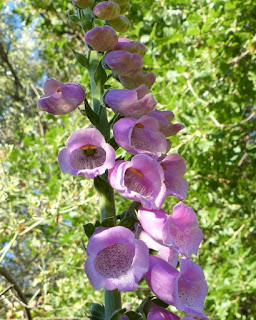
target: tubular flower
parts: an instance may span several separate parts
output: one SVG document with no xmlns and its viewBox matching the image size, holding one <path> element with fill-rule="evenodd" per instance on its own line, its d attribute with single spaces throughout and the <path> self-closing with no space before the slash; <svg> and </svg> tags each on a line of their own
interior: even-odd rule
<svg viewBox="0 0 256 320">
<path fill-rule="evenodd" d="M 143 61 L 140 55 L 136 53 L 130 53 L 125 51 L 119 50 L 117 51 L 112 51 L 106 54 L 104 61 L 112 71 L 119 75 L 124 76 L 131 77 L 138 74 L 141 70 L 142 69 Z"/>
<path fill-rule="evenodd" d="M 66 147 L 59 152 L 58 159 L 60 167 L 63 173 L 69 173 L 74 176 L 79 175 L 83 175 L 89 178 L 93 178 L 104 173 L 107 169 L 111 169 L 115 163 L 115 151 L 110 145 L 106 143 L 104 137 L 97 129 L 93 128 L 87 129 L 81 129 L 71 134 L 65 143 Z"/>
<path fill-rule="evenodd" d="M 203 238 L 203 234 L 200 228 L 198 228 L 198 221 L 195 212 L 189 207 L 181 202 L 174 207 L 172 215 L 168 216 L 165 224 L 163 228 L 163 241 L 165 245 L 173 245 L 176 250 L 184 256 L 189 257 L 194 253 L 196 256 L 199 246 L 199 245 Z"/>
<path fill-rule="evenodd" d="M 166 261 L 174 267 L 176 268 L 178 263 L 179 258 L 179 254 L 178 253 L 174 248 L 173 246 L 167 246 L 163 245 L 156 241 L 145 231 L 138 225 L 136 227 L 136 237 L 144 242 L 148 247 L 150 249 L 157 251 L 157 252 L 156 256 Z"/>
<path fill-rule="evenodd" d="M 44 95 L 39 98 L 38 102 L 38 106 L 40 110 L 45 111 L 51 114 L 56 115 L 61 115 L 69 113 L 76 109 L 83 101 L 86 95 L 84 89 L 80 86 L 76 84 L 70 83 L 63 83 L 52 78 L 46 81 L 44 87 Z"/>
<path fill-rule="evenodd" d="M 203 272 L 200 266 L 187 259 L 181 259 L 180 264 L 180 272 L 179 272 L 167 262 L 155 256 L 149 256 L 149 271 L 143 276 L 151 289 L 160 299 L 168 304 L 174 305 L 177 309 L 191 316 L 203 319 L 208 319 L 203 312 L 204 306 L 204 302 L 208 289 Z"/>
<path fill-rule="evenodd" d="M 171 312 L 154 304 L 155 303 L 150 303 L 150 308 L 149 312 L 147 316 L 147 320 L 180 320 L 180 318 L 178 316 Z"/>
<path fill-rule="evenodd" d="M 113 290 L 117 289 L 124 292 L 136 290 L 138 286 L 137 283 L 143 276 L 148 269 L 148 249 L 143 241 L 135 239 L 133 232 L 128 229 L 121 226 L 115 226 L 117 227 L 107 228 L 100 227 L 91 237 L 88 243 L 87 250 L 87 259 L 85 263 L 85 271 L 94 289 L 99 289 L 103 288 L 107 290 Z"/>
<path fill-rule="evenodd" d="M 100 19 L 105 20 L 109 20 L 116 19 L 119 15 L 120 11 L 120 7 L 116 2 L 110 1 L 103 1 L 99 3 L 93 8 L 93 13 Z"/>
<path fill-rule="evenodd" d="M 185 160 L 176 153 L 173 153 L 164 158 L 160 163 L 163 169 L 164 169 L 165 181 L 168 196 L 175 196 L 178 200 L 182 200 L 186 198 L 187 196 L 188 184 L 187 180 L 183 177 L 186 171 L 186 164 Z"/>
<path fill-rule="evenodd" d="M 133 157 L 131 161 L 117 161 L 114 168 L 109 171 L 109 181 L 112 187 L 121 195 L 129 199 L 136 201 L 141 202 L 144 207 L 150 209 L 160 208 L 166 196 L 166 189 L 163 182 L 164 176 L 163 171 L 158 162 L 149 156 L 142 154 L 140 154 Z"/>
<path fill-rule="evenodd" d="M 150 92 L 147 86 L 141 85 L 140 87 L 134 90 L 129 90 L 115 89 L 111 90 L 106 94 L 105 99 L 106 102 L 112 109 L 115 113 L 127 117 L 139 118 L 143 115 L 146 115 L 152 113 L 157 103 L 154 97 Z"/>
<path fill-rule="evenodd" d="M 174 115 L 172 111 L 166 110 L 162 111 L 155 109 L 151 116 L 157 119 L 159 123 L 160 129 L 161 132 L 167 137 L 175 135 L 182 129 L 184 128 L 184 125 L 180 123 L 176 123 L 174 124 L 170 122 L 174 119 Z"/>
<path fill-rule="evenodd" d="M 108 51 L 113 50 L 117 42 L 118 37 L 114 29 L 106 25 L 105 25 L 101 27 L 95 27 L 89 31 L 85 34 L 85 40 L 88 45 L 93 49 L 99 51 Z"/>
<path fill-rule="evenodd" d="M 126 38 L 118 38 L 118 41 L 116 45 L 114 50 L 121 50 L 132 53 L 136 53 L 140 55 L 142 57 L 145 55 L 146 51 L 146 47 L 141 43 L 137 41 L 132 41 Z"/>
<path fill-rule="evenodd" d="M 130 153 L 135 155 L 141 153 L 147 154 L 155 158 L 159 158 L 161 155 L 166 153 L 167 149 L 167 144 L 165 136 L 159 131 L 159 126 L 157 121 L 149 116 L 145 115 L 138 119 L 132 118 L 123 118 L 116 122 L 113 127 L 113 131 L 114 137 L 118 145 L 123 148 Z"/>
<path fill-rule="evenodd" d="M 134 89 L 138 87 L 143 84 L 147 86 L 150 89 L 154 83 L 156 79 L 156 75 L 152 72 L 150 73 L 144 72 L 146 71 L 142 71 L 136 76 L 131 78 L 127 77 L 119 76 L 119 79 L 122 85 L 127 89 Z"/>
</svg>

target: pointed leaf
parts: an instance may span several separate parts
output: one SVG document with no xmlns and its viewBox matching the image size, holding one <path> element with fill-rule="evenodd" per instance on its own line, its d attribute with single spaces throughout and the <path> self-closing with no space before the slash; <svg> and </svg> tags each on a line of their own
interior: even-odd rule
<svg viewBox="0 0 256 320">
<path fill-rule="evenodd" d="M 88 224 L 83 225 L 84 231 L 86 235 L 88 238 L 89 239 L 91 237 L 95 230 L 95 226 L 91 223 L 86 223 Z"/>
<path fill-rule="evenodd" d="M 89 62 L 86 56 L 77 52 L 71 48 L 71 49 L 74 54 L 76 59 L 83 67 L 88 68 L 89 66 Z"/>
</svg>

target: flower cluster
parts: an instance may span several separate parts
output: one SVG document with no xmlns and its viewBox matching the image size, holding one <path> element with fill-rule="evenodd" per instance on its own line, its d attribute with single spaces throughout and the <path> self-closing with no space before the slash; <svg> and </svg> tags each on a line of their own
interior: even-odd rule
<svg viewBox="0 0 256 320">
<path fill-rule="evenodd" d="M 128 0 L 101 1 L 92 8 L 94 17 L 103 20 L 107 20 L 108 25 L 93 28 L 84 35 L 88 50 L 94 50 L 104 54 L 102 65 L 123 85 L 125 89 L 111 89 L 104 96 L 104 102 L 119 119 L 113 126 L 113 137 L 118 146 L 130 154 L 129 160 L 123 159 L 116 161 L 115 151 L 98 129 L 94 128 L 81 129 L 72 133 L 65 143 L 66 147 L 59 152 L 59 164 L 63 173 L 69 173 L 74 176 L 83 175 L 88 178 L 94 178 L 108 172 L 108 183 L 120 195 L 137 203 L 137 223 L 132 231 L 120 225 L 107 228 L 102 226 L 97 228 L 90 238 L 87 248 L 87 259 L 85 263 L 85 271 L 93 287 L 97 289 L 132 291 L 137 289 L 138 283 L 143 277 L 154 294 L 163 301 L 188 315 L 181 319 L 186 320 L 197 318 L 208 319 L 204 313 L 204 300 L 207 293 L 207 284 L 201 267 L 191 260 L 192 255 L 197 255 L 198 249 L 203 237 L 195 212 L 181 201 L 187 198 L 188 184 L 184 176 L 186 169 L 186 161 L 178 153 L 169 153 L 172 145 L 169 138 L 185 127 L 179 123 L 172 123 L 174 116 L 172 111 L 156 109 L 157 102 L 150 90 L 156 79 L 155 74 L 143 71 L 143 58 L 146 53 L 146 47 L 139 42 L 119 37 L 116 32 L 125 32 L 130 26 L 129 20 L 121 14 L 128 11 L 130 6 Z M 40 109 L 52 114 L 63 114 L 73 111 L 85 98 L 85 92 L 80 86 L 51 79 L 47 81 L 44 88 L 45 94 L 38 101 Z M 178 316 L 152 303 L 147 312 L 147 320 L 164 319 L 179 320 Z M 178 202 L 170 215 L 161 208 L 167 196 L 174 196 Z M 84 8 L 92 5 L 91 1 L 85 0 L 73 1 L 77 7 Z M 156 251 L 155 255 L 150 254 L 150 249 Z M 124 315 L 122 319 L 130 319 Z"/>
</svg>

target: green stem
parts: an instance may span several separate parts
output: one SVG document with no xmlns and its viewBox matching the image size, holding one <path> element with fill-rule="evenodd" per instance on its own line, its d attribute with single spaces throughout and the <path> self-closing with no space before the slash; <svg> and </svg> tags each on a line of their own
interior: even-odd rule
<svg viewBox="0 0 256 320">
<path fill-rule="evenodd" d="M 107 117 L 106 108 L 102 107 L 100 101 L 103 90 L 104 89 L 96 85 L 94 76 L 98 66 L 99 60 L 98 53 L 94 51 L 91 51 L 88 71 L 89 71 L 90 82 L 91 86 L 91 92 L 93 103 L 93 107 L 94 111 L 98 114 L 102 122 L 108 121 Z M 113 217 L 116 222 L 115 202 L 113 189 L 109 186 L 103 191 L 98 190 L 100 197 L 100 205 L 101 221 L 107 218 Z M 113 312 L 121 308 L 121 293 L 117 290 L 109 291 L 104 289 L 105 311 L 105 320 L 109 319 Z M 110 133 L 108 129 L 108 132 L 104 132 L 104 135 L 107 141 Z"/>
</svg>

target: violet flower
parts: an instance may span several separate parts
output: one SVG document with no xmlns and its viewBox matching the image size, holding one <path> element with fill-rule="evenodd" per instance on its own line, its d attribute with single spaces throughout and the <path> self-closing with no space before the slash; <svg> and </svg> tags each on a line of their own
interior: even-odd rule
<svg viewBox="0 0 256 320">
<path fill-rule="evenodd" d="M 116 45 L 114 50 L 121 50 L 126 51 L 132 53 L 138 53 L 142 58 L 145 54 L 146 52 L 146 47 L 141 43 L 137 41 L 132 41 L 126 38 L 118 38 L 118 41 Z"/>
<path fill-rule="evenodd" d="M 160 208 L 166 196 L 166 188 L 164 182 L 163 184 L 164 176 L 163 170 L 158 162 L 149 156 L 142 154 L 140 154 L 133 157 L 131 161 L 125 161 L 121 160 L 116 162 L 115 167 L 109 171 L 109 181 L 112 187 L 121 195 L 129 199 L 140 202 L 142 203 L 143 207 L 150 209 Z"/>
<path fill-rule="evenodd" d="M 115 113 L 127 117 L 139 118 L 143 115 L 146 115 L 152 113 L 157 103 L 154 97 L 150 92 L 146 85 L 141 85 L 140 87 L 134 90 L 127 90 L 115 89 L 111 90 L 107 93 L 105 97 L 105 101 L 112 109 Z"/>
<path fill-rule="evenodd" d="M 93 9 L 93 14 L 99 18 L 100 19 L 105 20 L 109 20 L 116 19 L 119 15 L 120 11 L 120 7 L 116 2 L 110 1 L 101 1 L 103 2 L 99 2 Z"/>
<path fill-rule="evenodd" d="M 187 180 L 183 177 L 186 171 L 186 163 L 184 158 L 180 157 L 177 153 L 173 153 L 164 158 L 161 162 L 161 165 L 164 170 L 165 179 L 165 183 L 167 190 L 167 195 L 170 196 L 175 196 L 178 200 L 182 200 L 186 198 L 187 196 L 188 184 Z"/>
<path fill-rule="evenodd" d="M 134 77 L 128 78 L 130 77 L 119 76 L 119 79 L 122 85 L 127 89 L 134 89 L 138 87 L 143 84 L 147 86 L 150 89 L 154 83 L 156 79 L 156 77 L 155 73 L 151 72 L 150 73 L 143 71 L 142 71 L 139 73 Z"/>
<path fill-rule="evenodd" d="M 150 309 L 148 314 L 147 315 L 147 320 L 180 320 L 180 317 L 179 317 L 173 313 L 163 308 L 162 308 L 151 302 L 150 305 Z"/>
<path fill-rule="evenodd" d="M 156 241 L 145 231 L 138 225 L 136 227 L 136 237 L 141 240 L 147 245 L 149 249 L 152 249 L 157 252 L 156 256 L 166 261 L 174 267 L 176 268 L 178 263 L 179 257 L 179 252 L 175 250 L 173 246 L 167 246 L 163 245 Z"/>
<path fill-rule="evenodd" d="M 132 77 L 138 74 L 141 70 L 143 65 L 143 61 L 140 55 L 136 53 L 130 53 L 125 51 L 119 50 L 117 51 L 112 51 L 106 54 L 104 58 L 104 61 L 110 69 L 114 72 L 119 75 L 128 77 Z"/>
<path fill-rule="evenodd" d="M 137 283 L 143 276 L 148 269 L 148 247 L 140 240 L 136 240 L 132 231 L 121 226 L 117 226 L 110 228 L 99 227 L 89 240 L 87 248 L 87 259 L 85 263 L 85 271 L 94 289 L 99 289 L 103 288 L 107 290 L 113 290 L 117 289 L 124 292 L 136 290 L 138 286 Z"/>
<path fill-rule="evenodd" d="M 106 143 L 104 137 L 97 129 L 93 128 L 86 129 L 81 129 L 71 134 L 69 138 L 65 141 L 66 148 L 64 148 L 59 152 L 58 159 L 60 167 L 63 173 L 69 173 L 74 176 L 79 175 L 83 175 L 89 178 L 93 178 L 104 173 L 107 169 L 111 169 L 115 163 L 115 153 L 114 149 L 110 145 Z"/>
<path fill-rule="evenodd" d="M 80 86 L 76 84 L 70 83 L 63 83 L 52 78 L 46 81 L 44 85 L 44 95 L 39 98 L 38 102 L 38 106 L 40 110 L 45 111 L 51 114 L 56 115 L 61 115 L 69 113 L 77 108 L 83 101 L 86 95 L 84 89 Z"/>
<path fill-rule="evenodd" d="M 108 51 L 113 50 L 117 42 L 118 37 L 114 29 L 106 25 L 101 26 L 103 27 L 95 27 L 89 31 L 85 34 L 85 40 L 88 45 L 93 49 L 99 51 Z"/>
<path fill-rule="evenodd" d="M 157 120 L 146 115 L 144 115 L 138 119 L 132 118 L 123 118 L 116 122 L 113 127 L 113 134 L 116 141 L 118 145 L 130 153 L 135 155 L 141 153 L 147 154 L 157 159 L 163 154 L 165 154 L 167 150 L 167 144 L 165 136 L 159 131 L 159 126 Z"/>
<path fill-rule="evenodd" d="M 157 297 L 168 304 L 174 305 L 178 310 L 184 312 L 190 316 L 197 317 L 201 319 L 208 319 L 203 312 L 205 297 L 208 291 L 207 285 L 202 268 L 198 265 L 187 259 L 181 259 L 180 264 L 180 272 L 179 272 L 167 262 L 155 256 L 149 256 L 149 271 L 144 276 L 145 279 L 151 290 L 155 293 Z"/>
<path fill-rule="evenodd" d="M 174 117 L 173 111 L 165 110 L 162 111 L 155 109 L 151 116 L 157 119 L 159 123 L 160 129 L 161 132 L 167 137 L 175 135 L 182 129 L 184 128 L 184 125 L 180 123 L 174 123 L 176 124 L 171 123 Z"/>
<path fill-rule="evenodd" d="M 163 229 L 163 241 L 165 245 L 173 245 L 176 250 L 183 255 L 189 257 L 193 254 L 197 255 L 199 245 L 203 238 L 203 234 L 200 228 L 198 228 L 198 221 L 195 212 L 189 207 L 181 202 L 174 206 L 173 213 L 172 215 L 168 216 Z"/>
</svg>

